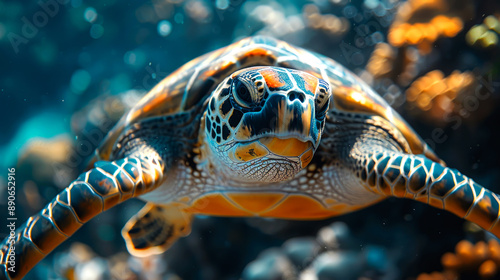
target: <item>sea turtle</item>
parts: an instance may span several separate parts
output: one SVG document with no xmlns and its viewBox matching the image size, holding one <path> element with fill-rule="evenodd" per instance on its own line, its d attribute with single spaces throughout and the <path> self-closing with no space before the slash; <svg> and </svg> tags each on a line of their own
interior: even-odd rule
<svg viewBox="0 0 500 280">
<path fill-rule="evenodd" d="M 139 197 L 148 202 L 144 208 L 126 224 L 122 233 L 131 254 L 142 256 L 163 252 L 180 237 L 189 234 L 192 217 L 196 214 L 293 219 L 319 219 L 347 213 L 373 204 L 391 196 L 416 200 L 447 211 L 474 222 L 499 237 L 499 197 L 455 170 L 447 168 L 400 116 L 364 82 L 333 60 L 275 39 L 264 37 L 250 37 L 192 60 L 165 78 L 119 121 L 96 151 L 92 169 L 82 174 L 37 214 L 29 219 L 12 237 L 4 240 L 1 249 L 1 265 L 9 279 L 19 279 L 46 255 L 94 216 L 132 197 Z"/>
</svg>

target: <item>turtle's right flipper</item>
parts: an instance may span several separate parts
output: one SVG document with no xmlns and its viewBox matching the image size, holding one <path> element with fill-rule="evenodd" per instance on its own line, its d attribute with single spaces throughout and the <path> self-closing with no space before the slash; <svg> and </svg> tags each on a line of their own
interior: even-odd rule
<svg viewBox="0 0 500 280">
<path fill-rule="evenodd" d="M 168 249 L 178 238 L 190 234 L 191 228 L 192 214 L 186 213 L 174 206 L 158 206 L 152 203 L 148 203 L 138 214 L 131 218 L 122 231 L 122 235 L 126 242 L 127 248 L 130 253 L 136 256 L 142 257 L 162 253 Z"/>
<path fill-rule="evenodd" d="M 400 154 L 389 152 L 375 153 L 366 158 L 366 165 L 361 176 L 371 190 L 385 195 L 416 200 L 447 211 L 477 224 L 500 239 L 500 195 L 488 190 L 454 169 L 450 169 L 420 155 Z"/>
<path fill-rule="evenodd" d="M 164 170 L 164 163 L 157 154 L 150 154 L 142 157 L 130 157 L 110 162 L 97 162 L 94 168 L 82 174 L 57 196 L 37 214 L 29 218 L 25 224 L 18 228 L 14 236 L 6 238 L 0 245 L 0 268 L 6 272 L 0 274 L 0 279 L 20 279 L 43 258 L 55 248 L 73 234 L 85 223 L 100 213 L 130 198 L 144 194 L 156 188 L 162 181 Z"/>
</svg>

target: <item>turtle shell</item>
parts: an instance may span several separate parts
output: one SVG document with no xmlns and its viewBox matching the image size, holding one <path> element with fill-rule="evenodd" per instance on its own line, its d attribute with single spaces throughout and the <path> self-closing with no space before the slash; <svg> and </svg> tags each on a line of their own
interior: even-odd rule
<svg viewBox="0 0 500 280">
<path fill-rule="evenodd" d="M 188 62 L 165 78 L 158 84 L 135 106 L 128 113 L 124 115 L 115 127 L 110 131 L 102 144 L 96 152 L 97 159 L 108 160 L 115 146 L 117 139 L 127 126 L 146 119 L 176 114 L 193 110 L 203 103 L 218 84 L 230 74 L 240 69 L 253 66 L 273 66 L 297 69 L 312 74 L 329 82 L 332 89 L 333 107 L 338 110 L 376 115 L 388 120 L 402 133 L 408 143 L 407 153 L 422 154 L 434 161 L 442 162 L 404 120 L 376 93 L 363 81 L 340 64 L 329 58 L 291 45 L 285 42 L 267 37 L 257 36 L 243 39 L 228 46 L 211 52 Z"/>
</svg>

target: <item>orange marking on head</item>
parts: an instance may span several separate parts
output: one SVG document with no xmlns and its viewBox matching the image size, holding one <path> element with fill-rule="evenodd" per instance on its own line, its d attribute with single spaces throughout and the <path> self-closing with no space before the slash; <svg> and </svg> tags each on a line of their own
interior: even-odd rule
<svg viewBox="0 0 500 280">
<path fill-rule="evenodd" d="M 308 75 L 301 75 L 301 76 L 304 80 L 305 83 L 304 83 L 306 90 L 310 91 L 313 94 L 315 94 L 317 86 L 318 86 L 318 80 L 316 77 Z"/>
<path fill-rule="evenodd" d="M 252 216 L 252 214 L 239 208 L 233 203 L 226 199 L 221 193 L 217 193 L 210 194 L 204 195 L 194 201 L 192 205 L 185 209 L 186 212 L 191 213 L 212 215 L 221 216 Z"/>
<path fill-rule="evenodd" d="M 263 212 L 271 208 L 283 198 L 286 194 L 278 193 L 228 193 L 227 196 L 237 204 L 243 208 L 249 211 L 254 213 L 258 213 Z"/>
<path fill-rule="evenodd" d="M 304 111 L 301 115 L 301 119 L 303 127 L 302 133 L 303 132 L 307 133 L 310 131 L 311 119 L 311 110 L 309 110 L 310 106 L 308 103 L 307 106 L 308 109 Z"/>
<path fill-rule="evenodd" d="M 260 143 L 257 142 L 253 142 L 246 145 L 240 145 L 234 150 L 234 160 L 238 161 L 242 161 L 244 162 L 248 161 L 265 156 L 269 153 Z M 229 156 L 232 157 L 233 155 L 230 151 Z"/>
<path fill-rule="evenodd" d="M 280 80 L 280 76 L 279 75 L 276 71 L 272 69 L 266 68 L 267 69 L 260 70 L 260 73 L 264 78 L 268 87 L 271 88 L 278 88 L 284 86 L 285 84 L 284 82 Z"/>
<path fill-rule="evenodd" d="M 317 219 L 329 217 L 341 214 L 326 208 L 320 203 L 316 200 L 308 196 L 291 194 L 281 202 L 281 203 L 271 210 L 260 214 L 260 216 L 265 217 L 281 218 L 294 219 Z"/>
<path fill-rule="evenodd" d="M 311 148 L 312 144 L 309 142 L 304 142 L 299 140 L 295 138 L 282 139 L 274 137 L 264 137 L 259 140 L 262 144 L 268 148 L 271 152 L 278 155 L 287 156 L 299 156 L 303 154 L 306 150 Z"/>
</svg>

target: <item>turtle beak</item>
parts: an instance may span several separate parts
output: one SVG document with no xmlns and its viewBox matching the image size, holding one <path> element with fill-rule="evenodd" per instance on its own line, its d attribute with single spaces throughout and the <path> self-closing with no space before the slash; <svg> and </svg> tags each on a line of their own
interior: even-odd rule
<svg viewBox="0 0 500 280">
<path fill-rule="evenodd" d="M 228 153 L 231 160 L 235 162 L 246 162 L 258 159 L 264 157 L 272 158 L 275 157 L 284 157 L 295 162 L 300 162 L 302 168 L 308 165 L 312 159 L 314 152 L 314 148 L 311 141 L 302 141 L 293 137 L 284 139 L 276 137 L 263 137 L 254 141 L 246 143 L 241 143 L 233 147 Z"/>
<path fill-rule="evenodd" d="M 272 95 L 259 113 L 248 113 L 244 116 L 241 127 L 235 135 L 236 139 L 242 141 L 266 137 L 275 137 L 282 140 L 295 138 L 300 142 L 310 142 L 316 148 L 319 144 L 319 140 L 320 134 L 315 130 L 314 105 L 314 100 L 309 98 L 302 97 L 304 101 L 299 98 L 294 98 L 289 96 L 279 95 Z M 284 144 L 277 140 L 277 143 Z M 297 93 L 291 93 L 297 96 Z"/>
<path fill-rule="evenodd" d="M 283 139 L 275 137 L 264 137 L 259 139 L 260 144 L 264 146 L 272 153 L 276 155 L 292 158 L 293 157 L 299 157 L 303 169 L 312 159 L 314 153 L 314 149 L 313 145 L 311 141 L 302 141 L 296 138 L 289 138 Z"/>
</svg>

